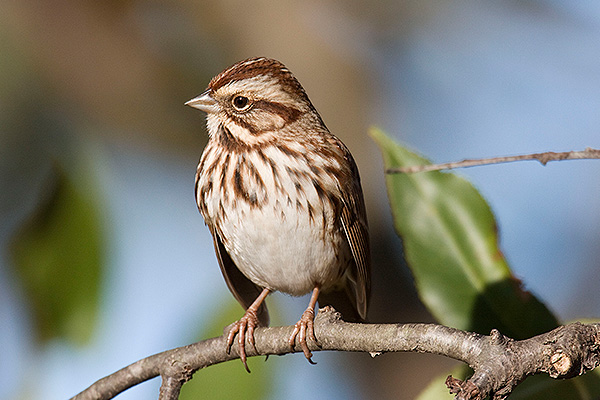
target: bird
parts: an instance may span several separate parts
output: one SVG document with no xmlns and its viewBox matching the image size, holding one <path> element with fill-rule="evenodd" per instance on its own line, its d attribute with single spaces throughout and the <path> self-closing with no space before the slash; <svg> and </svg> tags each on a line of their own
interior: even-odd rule
<svg viewBox="0 0 600 400">
<path fill-rule="evenodd" d="M 349 321 L 366 321 L 371 282 L 368 224 L 358 168 L 348 148 L 330 132 L 300 83 L 285 65 L 276 60 L 264 57 L 255 57 L 238 62 L 212 78 L 205 92 L 184 103 L 207 114 L 208 142 L 199 161 L 195 178 L 195 195 L 198 208 L 212 236 L 217 260 L 229 290 L 246 311 L 241 319 L 232 324 L 227 339 L 227 353 L 231 350 L 237 334 L 239 355 L 247 372 L 246 338 L 256 351 L 254 332 L 256 327 L 269 325 L 269 316 L 265 300 L 270 293 L 277 291 L 295 296 L 311 293 L 309 304 L 294 328 L 289 340 L 290 350 L 294 352 L 297 340 L 307 360 L 313 363 L 307 339 L 319 345 L 314 329 L 315 306 L 331 305 Z"/>
</svg>

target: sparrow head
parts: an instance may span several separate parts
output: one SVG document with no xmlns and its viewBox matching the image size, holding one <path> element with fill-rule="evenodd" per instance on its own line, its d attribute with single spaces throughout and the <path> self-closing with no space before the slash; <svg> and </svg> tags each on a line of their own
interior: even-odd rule
<svg viewBox="0 0 600 400">
<path fill-rule="evenodd" d="M 245 135 L 257 136 L 267 133 L 277 131 L 297 122 L 306 116 L 316 116 L 321 124 L 317 113 L 301 85 L 288 69 L 281 62 L 262 57 L 249 59 L 237 63 L 223 71 L 211 80 L 206 91 L 185 104 L 201 110 L 208 114 L 209 133 L 216 132 L 221 126 L 227 129 L 239 139 L 252 141 Z"/>
</svg>

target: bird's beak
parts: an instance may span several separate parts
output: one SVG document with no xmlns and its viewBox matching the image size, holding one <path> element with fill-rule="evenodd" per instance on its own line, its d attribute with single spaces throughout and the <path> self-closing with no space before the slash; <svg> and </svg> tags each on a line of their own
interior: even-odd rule
<svg viewBox="0 0 600 400">
<path fill-rule="evenodd" d="M 217 111 L 217 103 L 215 99 L 211 96 L 212 92 L 210 89 L 200 95 L 186 102 L 185 105 L 193 107 L 198 109 L 207 113 L 212 113 Z"/>
</svg>

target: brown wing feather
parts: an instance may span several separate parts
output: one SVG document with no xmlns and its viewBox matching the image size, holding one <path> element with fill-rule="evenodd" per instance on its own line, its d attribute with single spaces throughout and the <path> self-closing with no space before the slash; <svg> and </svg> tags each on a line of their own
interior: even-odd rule
<svg viewBox="0 0 600 400">
<path fill-rule="evenodd" d="M 369 298 L 370 296 L 370 267 L 368 237 L 368 232 L 366 224 L 366 220 L 362 221 L 354 215 L 348 206 L 344 206 L 342 213 L 342 222 L 347 239 L 354 259 L 354 263 L 348 274 L 348 279 L 349 289 L 354 298 L 357 311 L 362 320 L 366 319 Z"/>
<path fill-rule="evenodd" d="M 246 309 L 252 304 L 262 291 L 262 288 L 252 282 L 242 274 L 233 261 L 224 246 L 218 234 L 211 228 L 216 254 L 223 275 L 229 289 L 239 303 Z M 262 302 L 257 312 L 258 319 L 261 326 L 269 326 L 269 315 L 266 303 Z"/>
<path fill-rule="evenodd" d="M 371 276 L 370 271 L 370 255 L 368 229 L 365 206 L 358 169 L 349 151 L 341 141 L 334 137 L 335 144 L 342 150 L 344 157 L 349 165 L 349 176 L 344 177 L 341 183 L 343 196 L 340 217 L 343 229 L 353 257 L 354 262 L 347 273 L 347 281 L 346 294 L 333 292 L 324 296 L 323 302 L 345 307 L 343 297 L 347 297 L 345 301 L 351 303 L 357 316 L 347 315 L 343 312 L 344 317 L 356 320 L 365 320 L 367 312 L 370 295 Z"/>
</svg>

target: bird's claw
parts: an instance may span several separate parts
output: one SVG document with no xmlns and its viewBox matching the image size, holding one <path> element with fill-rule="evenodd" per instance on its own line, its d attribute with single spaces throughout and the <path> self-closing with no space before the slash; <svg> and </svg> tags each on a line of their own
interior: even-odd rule
<svg viewBox="0 0 600 400">
<path fill-rule="evenodd" d="M 258 319 L 256 314 L 253 310 L 248 309 L 242 318 L 234 323 L 227 336 L 227 353 L 229 354 L 237 333 L 238 338 L 238 346 L 240 359 L 242 362 L 247 372 L 251 372 L 247 364 L 247 359 L 245 346 L 246 336 L 248 341 L 252 346 L 255 352 L 258 352 L 256 348 L 254 336 L 254 330 L 258 323 Z"/>
<path fill-rule="evenodd" d="M 308 347 L 307 341 L 307 337 L 320 347 L 314 332 L 314 309 L 308 308 L 303 314 L 300 320 L 295 324 L 294 329 L 289 339 L 290 350 L 295 351 L 296 337 L 298 337 L 299 343 L 308 362 L 314 365 L 316 362 L 312 361 L 312 353 Z"/>
</svg>

